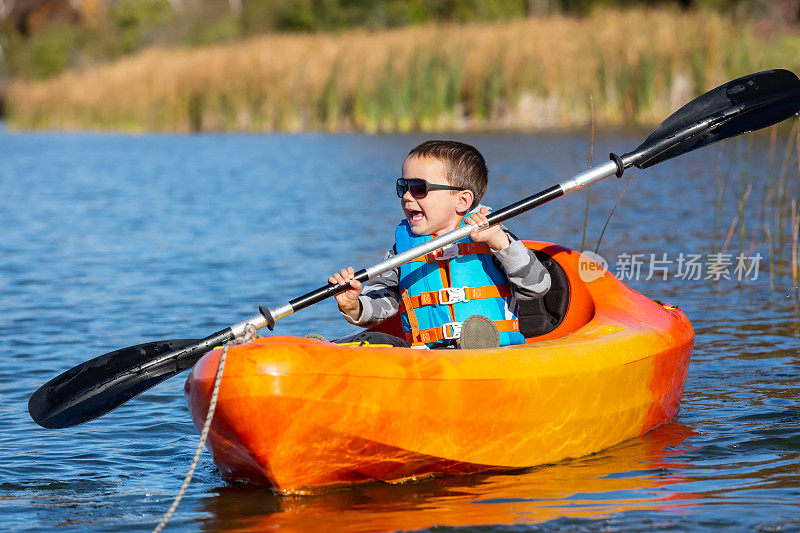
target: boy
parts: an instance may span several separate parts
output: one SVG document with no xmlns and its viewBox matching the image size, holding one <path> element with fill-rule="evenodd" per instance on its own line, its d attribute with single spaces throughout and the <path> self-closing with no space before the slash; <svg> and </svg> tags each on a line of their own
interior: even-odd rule
<svg viewBox="0 0 800 533">
<path fill-rule="evenodd" d="M 455 229 L 463 223 L 475 226 L 469 237 L 417 261 L 413 261 L 362 284 L 353 279 L 354 270 L 351 266 L 329 277 L 329 283 L 349 284 L 351 288 L 336 296 L 340 311 L 350 323 L 364 327 L 372 326 L 400 312 L 407 343 L 394 337 L 391 343 L 397 346 L 426 345 L 431 348 L 458 346 L 462 348 L 485 348 L 526 342 L 519 330 L 517 315 L 517 300 L 530 300 L 543 296 L 550 288 L 550 275 L 532 252 L 500 226 L 485 227 L 489 210 L 478 205 L 488 184 L 488 171 L 483 157 L 474 147 L 460 142 L 431 140 L 412 149 L 403 163 L 402 178 L 397 180 L 397 191 L 406 218 L 398 226 L 395 233 L 395 245 L 388 257 Z M 385 337 L 371 342 L 386 342 Z"/>
</svg>

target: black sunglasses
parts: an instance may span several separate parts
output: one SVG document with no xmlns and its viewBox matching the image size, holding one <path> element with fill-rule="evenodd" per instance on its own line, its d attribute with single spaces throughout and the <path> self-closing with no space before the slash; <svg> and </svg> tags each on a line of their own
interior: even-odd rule
<svg viewBox="0 0 800 533">
<path fill-rule="evenodd" d="M 396 191 L 399 198 L 402 198 L 406 191 L 410 191 L 412 197 L 416 199 L 421 199 L 426 197 L 429 191 L 434 190 L 453 190 L 460 191 L 466 189 L 458 187 L 443 185 L 433 185 L 422 179 L 418 178 L 412 178 L 408 179 L 404 178 L 398 178 L 396 184 Z"/>
</svg>

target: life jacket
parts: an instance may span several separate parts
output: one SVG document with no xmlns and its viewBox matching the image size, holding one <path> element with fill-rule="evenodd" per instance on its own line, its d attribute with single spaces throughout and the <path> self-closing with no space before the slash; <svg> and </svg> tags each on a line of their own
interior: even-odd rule
<svg viewBox="0 0 800 533">
<path fill-rule="evenodd" d="M 500 345 L 524 344 L 526 338 L 519 332 L 518 311 L 507 277 L 495 264 L 488 244 L 475 242 L 469 236 L 459 241 L 400 267 L 401 323 L 407 339 L 413 345 L 426 344 L 430 347 L 458 342 L 461 325 L 466 318 L 473 315 L 482 315 L 495 322 L 500 333 Z M 397 226 L 395 234 L 395 252 L 399 253 L 433 239 L 431 235 L 417 235 L 411 231 L 408 221 L 404 220 Z"/>
</svg>

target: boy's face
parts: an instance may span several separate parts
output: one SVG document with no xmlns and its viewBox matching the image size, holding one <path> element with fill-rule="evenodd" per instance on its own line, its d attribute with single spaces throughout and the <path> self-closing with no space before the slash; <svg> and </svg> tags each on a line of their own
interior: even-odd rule
<svg viewBox="0 0 800 533">
<path fill-rule="evenodd" d="M 412 231 L 418 235 L 428 235 L 445 233 L 456 228 L 471 205 L 474 197 L 472 191 L 432 190 L 424 198 L 416 199 L 407 190 L 401 199 L 401 205 Z M 427 157 L 408 156 L 402 165 L 402 177 L 407 179 L 416 178 L 422 179 L 433 185 L 451 185 L 446 177 L 444 163 L 438 159 Z"/>
</svg>

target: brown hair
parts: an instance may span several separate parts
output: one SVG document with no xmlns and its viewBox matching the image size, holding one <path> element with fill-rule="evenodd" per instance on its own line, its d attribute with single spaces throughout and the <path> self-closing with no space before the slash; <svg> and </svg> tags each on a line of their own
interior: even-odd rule
<svg viewBox="0 0 800 533">
<path fill-rule="evenodd" d="M 488 182 L 488 170 L 484 158 L 477 149 L 470 145 L 456 141 L 438 140 L 428 140 L 417 146 L 410 151 L 408 156 L 429 157 L 441 160 L 444 164 L 446 177 L 451 185 L 472 191 L 474 195 L 474 200 L 470 209 L 474 209 L 478 205 L 486 190 Z"/>
</svg>

